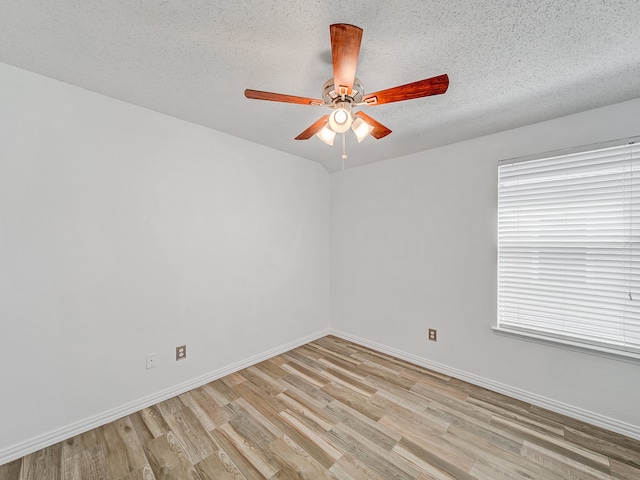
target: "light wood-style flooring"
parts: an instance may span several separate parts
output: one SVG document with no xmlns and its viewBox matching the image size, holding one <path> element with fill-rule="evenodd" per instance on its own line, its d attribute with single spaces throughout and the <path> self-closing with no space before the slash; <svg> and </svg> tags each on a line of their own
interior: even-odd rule
<svg viewBox="0 0 640 480">
<path fill-rule="evenodd" d="M 334 337 L 325 337 L 189 392 L 0 467 L 0 480 L 62 479 L 161 480 L 168 479 L 219 480 L 236 479 L 418 479 L 640 479 L 640 442 L 530 405 L 408 363 Z"/>
</svg>

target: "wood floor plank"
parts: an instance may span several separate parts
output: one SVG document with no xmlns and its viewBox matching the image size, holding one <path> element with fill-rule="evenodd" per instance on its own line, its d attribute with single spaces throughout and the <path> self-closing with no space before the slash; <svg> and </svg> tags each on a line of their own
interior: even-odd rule
<svg viewBox="0 0 640 480">
<path fill-rule="evenodd" d="M 432 370 L 415 366 L 416 368 L 411 368 L 401 367 L 399 374 L 402 378 L 410 379 L 416 382 L 422 383 L 426 381 L 439 380 L 444 382 L 451 383 L 455 380 L 447 375 L 436 372 Z"/>
<path fill-rule="evenodd" d="M 551 411 L 547 409 L 533 405 L 531 405 L 529 409 L 530 414 L 564 426 L 610 442 L 631 448 L 636 444 L 636 441 L 618 433 L 613 432 L 597 426 L 589 424 L 583 421 L 571 418 L 565 415 Z"/>
<path fill-rule="evenodd" d="M 180 395 L 182 402 L 191 410 L 205 430 L 208 431 L 214 429 L 219 424 L 211 417 L 215 416 L 215 410 L 223 410 L 209 397 L 200 388 Z"/>
<path fill-rule="evenodd" d="M 264 450 L 255 445 L 248 439 L 235 430 L 231 424 L 227 423 L 222 426 L 218 429 L 227 439 L 251 464 L 264 478 L 269 478 L 278 472 L 279 468 L 276 462 L 272 461 L 271 456 Z"/>
<path fill-rule="evenodd" d="M 379 421 L 375 421 L 338 400 L 334 400 L 331 404 L 327 405 L 324 410 L 333 418 L 335 423 L 343 422 L 341 423 L 357 422 L 376 430 L 380 434 L 396 441 L 399 441 L 403 437 L 401 433 L 393 429 L 387 427 Z"/>
<path fill-rule="evenodd" d="M 321 345 L 315 342 L 305 345 L 309 349 L 318 352 L 318 354 L 322 355 L 322 358 L 330 358 L 336 360 L 340 360 L 344 362 L 351 363 L 356 365 L 361 363 L 361 361 L 356 359 L 351 356 L 342 354 L 334 350 L 333 351 L 328 348 Z"/>
<path fill-rule="evenodd" d="M 362 434 L 374 444 L 389 453 L 401 437 L 398 433 L 389 435 L 385 432 L 391 430 L 381 423 L 375 422 L 363 415 L 356 416 L 346 413 L 348 407 L 341 409 L 337 402 L 327 407 L 327 409 L 333 408 L 334 412 L 343 414 L 340 423 L 349 428 Z"/>
<path fill-rule="evenodd" d="M 274 362 L 270 359 L 259 363 L 254 366 L 263 373 L 271 377 L 273 380 L 277 380 L 287 375 L 289 373 Z"/>
<path fill-rule="evenodd" d="M 640 480 L 640 441 L 505 396 L 336 337 L 327 336 L 90 431 L 75 436 L 0 467 L 0 480 L 169 480 L 232 480 L 293 479 L 386 480 L 390 479 L 425 480 L 477 479 L 496 480 Z"/>
<path fill-rule="evenodd" d="M 504 476 L 518 478 L 528 478 L 550 480 L 565 480 L 557 474 L 537 464 L 522 456 L 520 452 L 512 453 L 488 442 L 479 441 L 475 438 L 465 439 L 453 434 L 448 431 L 443 438 L 460 449 L 466 451 L 475 456 L 475 460 L 470 473 L 476 471 L 484 477 L 487 471 L 486 465 L 496 465 L 496 472 L 501 472 L 499 476 Z"/>
<path fill-rule="evenodd" d="M 308 406 L 297 399 L 297 395 L 292 395 L 290 391 L 286 391 L 277 396 L 286 404 L 287 410 L 295 412 L 298 416 L 303 416 L 310 421 L 315 423 L 318 427 L 326 431 L 333 427 L 334 423 L 330 417 L 326 413 L 324 409 L 320 409 L 315 405 Z"/>
<path fill-rule="evenodd" d="M 229 459 L 238 469 L 247 480 L 261 480 L 264 478 L 260 472 L 256 468 L 227 437 L 222 431 L 221 429 L 216 429 L 209 432 L 216 445 L 227 455 Z"/>
<path fill-rule="evenodd" d="M 319 373 L 333 383 L 339 384 L 368 398 L 369 398 L 378 390 L 352 377 L 332 368 L 328 368 Z"/>
<path fill-rule="evenodd" d="M 393 413 L 389 413 L 380 421 L 389 427 L 392 425 L 398 430 L 404 432 L 403 438 L 398 442 L 408 441 L 424 447 L 441 458 L 467 471 L 471 466 L 475 457 L 467 450 L 461 449 L 450 443 L 444 438 L 442 433 L 431 429 L 423 422 L 419 422 L 418 418 L 414 417 L 414 421 Z M 410 427 L 415 423 L 417 424 L 415 428 Z"/>
<path fill-rule="evenodd" d="M 242 371 L 244 377 L 251 382 L 267 395 L 272 396 L 276 396 L 284 390 L 282 386 L 270 377 L 254 367 L 250 367 Z"/>
<path fill-rule="evenodd" d="M 528 427 L 510 420 L 498 416 L 494 416 L 491 421 L 491 425 L 497 425 L 520 435 L 525 441 L 542 446 L 567 458 L 574 459 L 588 466 L 606 473 L 610 470 L 609 463 L 609 459 L 605 456 L 596 452 L 590 451 L 566 441 L 564 439 L 544 434 Z"/>
<path fill-rule="evenodd" d="M 179 396 L 177 396 L 164 401 L 159 403 L 155 406 L 162 416 L 170 415 L 177 411 L 182 410 L 185 406 L 181 400 Z"/>
<path fill-rule="evenodd" d="M 637 449 L 637 445 L 632 444 L 628 445 L 626 440 L 615 443 L 606 438 L 598 437 L 569 427 L 565 427 L 564 432 L 564 438 L 576 444 L 588 449 L 602 454 L 626 464 L 640 469 L 640 450 Z"/>
<path fill-rule="evenodd" d="M 489 423 L 494 413 L 479 408 L 475 405 L 457 400 L 438 394 L 431 396 L 426 410 L 438 416 L 444 420 L 451 422 L 463 420 L 464 421 L 483 423 Z"/>
<path fill-rule="evenodd" d="M 364 463 L 378 474 L 384 478 L 415 479 L 421 471 L 416 466 L 401 458 L 385 454 L 383 450 L 361 434 L 342 424 L 339 424 L 328 433 L 332 436 L 333 442 L 347 453 Z"/>
<path fill-rule="evenodd" d="M 307 368 L 312 371 L 317 372 L 321 371 L 324 367 L 322 363 L 317 360 L 318 356 L 314 353 L 310 356 L 303 354 L 304 350 L 303 348 L 298 348 L 285 353 L 281 356 L 286 359 L 288 363 L 296 363 Z"/>
<path fill-rule="evenodd" d="M 450 422 L 443 420 L 427 412 L 418 412 L 405 408 L 400 405 L 390 405 L 383 416 L 378 422 L 398 432 L 406 437 L 420 436 L 422 432 L 429 435 L 441 435 L 445 433 L 450 426 Z"/>
<path fill-rule="evenodd" d="M 312 343 L 322 346 L 329 350 L 329 351 L 338 353 L 348 357 L 352 355 L 358 351 L 355 345 L 348 342 L 342 340 L 334 336 L 329 336 L 318 339 Z"/>
<path fill-rule="evenodd" d="M 327 480 L 334 480 L 335 476 L 332 474 L 318 462 L 306 451 L 285 435 L 273 442 L 269 449 L 281 464 L 282 468 L 274 478 L 310 479 Z"/>
<path fill-rule="evenodd" d="M 622 462 L 615 459 L 611 459 L 610 464 L 612 475 L 615 479 L 640 479 L 640 468 Z"/>
<path fill-rule="evenodd" d="M 317 387 L 307 382 L 303 379 L 293 375 L 289 375 L 279 380 L 282 385 L 286 386 L 286 390 L 291 395 L 289 396 L 296 395 L 305 400 L 303 401 L 313 404 L 318 407 L 322 408 L 332 402 L 333 398 Z"/>
<path fill-rule="evenodd" d="M 246 478 L 221 445 L 211 436 L 212 443 L 214 446 L 214 453 L 196 464 L 195 467 L 203 480 L 246 480 Z"/>
<path fill-rule="evenodd" d="M 251 413 L 239 403 L 240 398 L 227 406 L 233 418 L 229 423 L 233 429 L 257 447 L 261 449 L 265 449 L 277 438 L 283 434 L 261 414 L 253 408 Z"/>
<path fill-rule="evenodd" d="M 209 383 L 201 387 L 206 393 L 210 396 L 221 406 L 227 405 L 229 403 L 239 398 L 239 395 L 219 379 Z"/>
<path fill-rule="evenodd" d="M 491 445 L 491 450 L 500 449 L 515 455 L 520 455 L 524 441 L 516 436 L 512 436 L 507 433 L 488 424 L 456 421 L 450 424 L 446 434 L 455 435 L 470 445 L 480 448 L 489 448 Z"/>
<path fill-rule="evenodd" d="M 20 474 L 22 466 L 22 459 L 18 459 L 0 466 L 0 480 L 17 480 L 20 478 Z"/>
<path fill-rule="evenodd" d="M 301 447 L 319 463 L 328 470 L 335 462 L 334 458 L 324 450 L 316 443 L 311 439 L 307 437 L 304 433 L 300 433 L 293 425 L 285 420 L 281 415 L 273 417 L 269 420 L 288 437 L 292 439 L 295 443 Z"/>
<path fill-rule="evenodd" d="M 260 426 L 266 430 L 275 438 L 281 437 L 284 433 L 280 430 L 271 421 L 272 416 L 268 418 L 264 416 L 251 404 L 243 398 L 239 398 L 233 402 L 228 407 L 234 416 L 235 419 L 237 415 L 242 415 L 251 420 L 257 422 Z"/>
<path fill-rule="evenodd" d="M 213 453 L 213 447 L 208 434 L 204 427 L 198 420 L 195 414 L 187 407 L 183 408 L 165 416 L 165 419 L 175 435 L 176 440 L 179 442 L 190 461 L 194 465 Z"/>
<path fill-rule="evenodd" d="M 383 379 L 370 376 L 365 380 L 377 388 L 377 392 L 375 396 L 378 398 L 381 397 L 394 404 L 400 405 L 416 412 L 423 412 L 427 407 L 430 401 L 424 397 L 399 387 Z"/>
<path fill-rule="evenodd" d="M 72 437 L 62 442 L 62 461 L 66 459 L 81 453 L 98 445 L 99 441 L 97 435 L 98 430 L 96 429 Z"/>
<path fill-rule="evenodd" d="M 556 480 L 567 480 L 566 478 L 558 476 L 557 474 L 548 470 L 542 469 L 538 472 L 527 467 L 528 466 L 518 462 L 512 463 L 503 462 L 498 459 L 487 458 L 486 456 L 478 456 L 475 461 L 470 472 L 473 478 L 484 480 L 514 480 L 533 479 Z"/>
<path fill-rule="evenodd" d="M 136 470 L 144 467 L 148 462 L 142 446 L 136 433 L 130 418 L 125 417 L 96 429 L 98 438 L 100 438 L 104 449 L 105 459 L 107 464 L 110 477 L 118 479 Z"/>
<path fill-rule="evenodd" d="M 324 432 L 317 432 L 293 412 L 286 410 L 280 413 L 280 415 L 283 419 L 303 436 L 307 438 L 318 447 L 335 462 L 342 456 L 343 452 L 327 441 Z"/>
<path fill-rule="evenodd" d="M 580 478 L 586 480 L 605 480 L 610 477 L 610 468 L 604 473 L 578 461 L 567 457 L 557 452 L 525 440 L 522 451 L 522 456 L 542 466 L 546 469 L 557 473 L 561 476 L 567 478 Z"/>
<path fill-rule="evenodd" d="M 330 383 L 323 387 L 322 390 L 329 395 L 374 420 L 378 420 L 385 414 L 384 410 L 373 403 L 366 397 L 355 391 L 349 389 L 338 384 Z"/>
<path fill-rule="evenodd" d="M 246 379 L 241 372 L 236 372 L 228 375 L 218 380 L 222 383 L 225 384 L 228 388 L 232 389 L 236 386 L 246 381 Z"/>
<path fill-rule="evenodd" d="M 439 398 L 443 397 L 463 402 L 469 397 L 468 393 L 452 386 L 446 381 L 425 375 L 420 381 L 416 381 L 411 390 L 416 393 L 433 393 L 440 394 Z M 425 394 L 429 399 L 431 397 Z"/>
<path fill-rule="evenodd" d="M 142 418 L 141 412 L 136 412 L 128 416 L 129 420 L 130 419 L 140 443 L 143 445 L 154 438 L 153 434 Z"/>
<path fill-rule="evenodd" d="M 197 480 L 202 480 L 202 478 L 191 463 L 177 438 L 174 433 L 170 431 L 167 434 L 152 440 L 145 445 L 145 451 L 150 464 L 157 480 L 174 480 L 178 479 Z"/>
<path fill-rule="evenodd" d="M 362 361 L 355 364 L 347 362 L 337 358 L 328 358 L 322 357 L 317 360 L 326 368 L 333 369 L 339 371 L 345 375 L 356 379 L 361 380 L 367 376 L 366 372 L 362 368 Z"/>
<path fill-rule="evenodd" d="M 387 480 L 388 477 L 383 476 L 369 467 L 366 462 L 362 462 L 351 455 L 347 453 L 329 469 L 339 480 L 359 480 L 363 479 L 372 480 Z"/>
<path fill-rule="evenodd" d="M 52 446 L 42 449 L 23 458 L 20 480 L 57 480 L 61 478 L 62 468 L 62 456 L 63 444 L 59 443 Z"/>
<path fill-rule="evenodd" d="M 157 480 L 150 465 L 145 465 L 116 480 Z"/>
<path fill-rule="evenodd" d="M 412 387 L 417 383 L 413 380 L 409 379 L 403 377 L 397 373 L 378 364 L 375 365 L 365 361 L 358 365 L 359 370 L 363 373 L 364 378 L 370 377 L 379 379 L 387 382 L 405 390 L 410 391 Z M 364 377 L 364 373 L 368 374 Z"/>
<path fill-rule="evenodd" d="M 156 405 L 142 410 L 138 412 L 140 419 L 153 439 L 166 435 L 170 430 L 170 428 L 161 414 L 160 408 Z"/>
<path fill-rule="evenodd" d="M 321 388 L 329 382 L 327 379 L 321 376 L 317 373 L 305 367 L 294 362 L 288 362 L 280 367 L 295 376 L 300 377 L 317 388 Z"/>
<path fill-rule="evenodd" d="M 103 445 L 101 444 L 75 455 L 64 460 L 62 475 L 63 480 L 107 480 L 111 478 L 109 472 Z"/>
<path fill-rule="evenodd" d="M 423 448 L 419 445 L 403 438 L 394 448 L 393 452 L 405 459 L 431 476 L 435 478 L 452 478 L 458 480 L 469 480 L 474 478 L 467 471 L 473 463 L 473 461 L 467 466 L 462 467 L 458 464 L 449 462 L 428 449 Z"/>
<path fill-rule="evenodd" d="M 264 394 L 256 387 L 252 383 L 247 381 L 235 387 L 235 391 L 248 402 L 265 417 L 270 417 L 277 414 L 286 408 L 284 402 L 276 397 L 270 397 Z"/>
</svg>

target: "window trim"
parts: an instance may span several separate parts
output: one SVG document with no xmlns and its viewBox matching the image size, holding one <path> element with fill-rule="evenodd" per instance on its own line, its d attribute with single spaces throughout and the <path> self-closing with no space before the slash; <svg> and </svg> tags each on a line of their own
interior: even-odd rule
<svg viewBox="0 0 640 480">
<path fill-rule="evenodd" d="M 538 334 L 534 331 L 500 327 L 498 323 L 498 311 L 497 309 L 495 323 L 492 327 L 494 334 L 506 337 L 569 350 L 632 363 L 640 363 L 640 352 L 626 350 L 586 341 L 579 341 L 569 337 L 565 337 L 551 333 L 544 333 Z M 549 151 L 523 156 L 499 160 L 496 166 L 508 165 L 560 156 L 575 154 L 640 142 L 640 135 L 556 150 Z M 500 277 L 496 271 L 496 307 L 498 307 L 500 291 L 499 287 Z M 496 269 L 498 268 L 499 246 L 496 241 Z M 496 221 L 496 235 L 499 235 L 499 223 Z M 498 215 L 497 195 L 496 197 L 496 220 Z"/>
<path fill-rule="evenodd" d="M 548 151 L 522 156 L 503 159 L 498 161 L 496 165 L 501 166 L 507 164 L 513 164 L 544 159 L 552 157 L 568 155 L 619 146 L 632 143 L 640 143 L 640 135 L 620 138 L 618 139 L 594 143 Z"/>
<path fill-rule="evenodd" d="M 594 355 L 611 359 L 640 364 L 640 354 L 623 350 L 610 348 L 601 345 L 591 344 L 584 342 L 579 342 L 564 338 L 556 337 L 549 335 L 538 335 L 529 331 L 521 331 L 499 327 L 496 325 L 491 326 L 494 334 L 515 339 L 561 348 L 582 353 Z"/>
</svg>

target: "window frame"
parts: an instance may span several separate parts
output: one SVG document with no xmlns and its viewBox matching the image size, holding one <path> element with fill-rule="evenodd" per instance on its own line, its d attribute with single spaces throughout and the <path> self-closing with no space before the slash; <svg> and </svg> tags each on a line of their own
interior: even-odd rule
<svg viewBox="0 0 640 480">
<path fill-rule="evenodd" d="M 500 326 L 500 273 L 499 269 L 500 255 L 500 227 L 498 203 L 499 195 L 496 195 L 496 315 L 495 324 L 491 327 L 494 333 L 501 336 L 538 343 L 594 355 L 635 363 L 640 363 L 640 351 L 620 349 L 600 343 L 593 343 L 586 340 L 563 335 L 559 336 L 551 332 L 538 332 L 531 330 Z M 635 136 L 559 150 L 501 160 L 497 164 L 498 168 L 502 165 L 548 159 L 554 157 L 565 156 L 614 147 L 619 147 L 640 142 L 640 136 Z M 500 171 L 497 167 L 496 172 L 497 182 L 495 193 L 499 194 L 500 182 Z"/>
</svg>

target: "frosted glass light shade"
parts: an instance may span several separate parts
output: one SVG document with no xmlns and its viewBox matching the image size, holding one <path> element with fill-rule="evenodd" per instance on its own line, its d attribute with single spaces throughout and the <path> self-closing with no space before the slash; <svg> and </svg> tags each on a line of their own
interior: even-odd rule
<svg viewBox="0 0 640 480">
<path fill-rule="evenodd" d="M 371 133 L 374 127 L 365 122 L 361 117 L 357 117 L 353 123 L 351 127 L 356 136 L 359 143 Z"/>
<path fill-rule="evenodd" d="M 353 119 L 350 112 L 343 108 L 336 108 L 331 114 L 329 118 L 329 125 L 332 130 L 337 133 L 343 133 L 347 131 L 351 126 Z"/>
<path fill-rule="evenodd" d="M 326 126 L 315 135 L 322 141 L 327 144 L 331 146 L 333 145 L 336 134 L 336 132 L 330 129 L 328 125 L 324 125 Z"/>
</svg>

